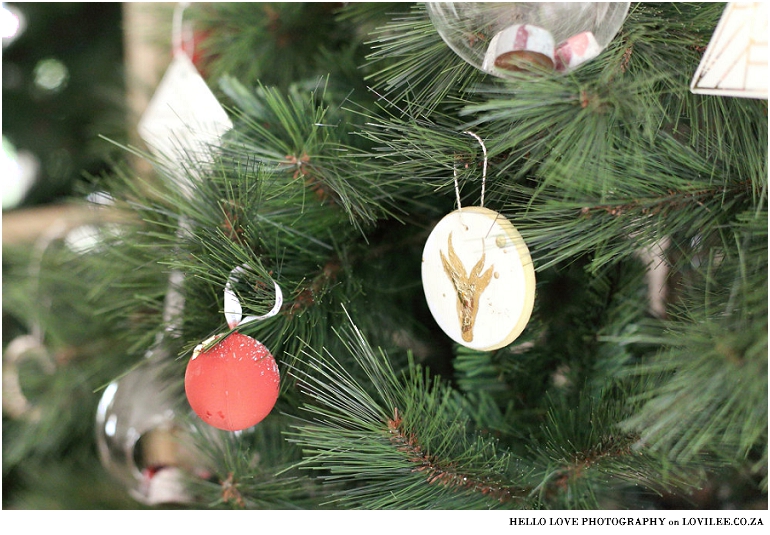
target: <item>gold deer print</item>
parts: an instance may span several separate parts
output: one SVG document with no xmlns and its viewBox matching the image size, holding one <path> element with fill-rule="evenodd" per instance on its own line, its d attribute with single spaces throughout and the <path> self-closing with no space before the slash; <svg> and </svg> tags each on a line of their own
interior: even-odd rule
<svg viewBox="0 0 770 535">
<path fill-rule="evenodd" d="M 439 250 L 443 266 L 456 291 L 457 297 L 457 311 L 461 326 L 462 339 L 470 343 L 473 339 L 473 330 L 478 310 L 479 298 L 490 282 L 492 277 L 494 266 L 490 266 L 482 275 L 485 259 L 485 252 L 472 269 L 468 277 L 462 262 L 453 249 L 451 231 L 448 237 L 448 261 L 443 252 Z"/>
</svg>

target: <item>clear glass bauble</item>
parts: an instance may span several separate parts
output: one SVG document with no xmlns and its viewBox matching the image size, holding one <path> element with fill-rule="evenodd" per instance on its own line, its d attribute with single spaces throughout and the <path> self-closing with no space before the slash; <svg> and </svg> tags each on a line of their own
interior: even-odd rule
<svg viewBox="0 0 770 535">
<path fill-rule="evenodd" d="M 561 72 L 568 72 L 595 57 L 609 44 L 621 27 L 628 13 L 630 2 L 521 2 L 503 3 L 481 2 L 430 2 L 425 5 L 435 28 L 451 49 L 467 62 L 485 72 L 504 78 L 518 71 L 555 70 Z"/>
<path fill-rule="evenodd" d="M 185 479 L 191 477 L 207 477 L 207 472 L 199 466 L 198 456 L 190 447 L 190 430 L 182 428 L 176 403 L 179 398 L 177 386 L 164 377 L 162 363 L 147 361 L 140 366 L 106 387 L 99 402 L 96 417 L 96 440 L 101 463 L 112 476 L 126 487 L 130 495 L 139 502 L 149 505 L 180 503 L 189 503 L 195 501 L 186 489 Z"/>
</svg>

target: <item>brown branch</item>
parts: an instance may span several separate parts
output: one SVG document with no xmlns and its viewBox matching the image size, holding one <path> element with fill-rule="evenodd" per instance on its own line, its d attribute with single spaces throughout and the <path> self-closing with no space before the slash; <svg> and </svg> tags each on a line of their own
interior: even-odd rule
<svg viewBox="0 0 770 535">
<path fill-rule="evenodd" d="M 387 421 L 390 442 L 395 445 L 397 450 L 405 455 L 409 461 L 416 466 L 411 471 L 424 473 L 426 483 L 443 485 L 451 489 L 459 489 L 475 491 L 504 503 L 517 499 L 523 499 L 532 494 L 532 489 L 519 487 L 511 487 L 499 481 L 493 481 L 489 478 L 479 479 L 475 476 L 461 472 L 455 463 L 443 463 L 435 456 L 426 453 L 414 433 L 406 432 L 399 411 L 395 407 L 393 418 Z M 621 435 L 608 435 L 586 451 L 575 453 L 572 459 L 566 461 L 561 469 L 554 473 L 558 476 L 550 482 L 550 490 L 545 495 L 566 489 L 569 483 L 582 475 L 600 462 L 605 460 L 634 454 L 632 447 L 639 439 L 638 435 L 632 433 Z"/>
<path fill-rule="evenodd" d="M 222 489 L 222 498 L 224 503 L 235 502 L 236 505 L 242 508 L 245 507 L 245 503 L 241 494 L 236 485 L 234 478 L 234 474 L 230 472 L 227 479 L 221 483 Z"/>
<path fill-rule="evenodd" d="M 685 208 L 693 204 L 705 207 L 702 201 L 709 197 L 722 196 L 726 187 L 714 187 L 691 191 L 678 191 L 670 190 L 667 195 L 662 195 L 652 199 L 634 200 L 628 203 L 616 204 L 608 204 L 593 206 L 586 206 L 580 209 L 581 216 L 590 217 L 594 213 L 603 211 L 613 216 L 620 216 L 628 212 L 638 211 L 644 215 L 650 214 L 654 215 L 666 210 Z M 729 189 L 740 190 L 750 186 L 749 181 L 744 181 Z M 642 206 L 646 204 L 651 206 Z"/>
<path fill-rule="evenodd" d="M 424 473 L 427 484 L 439 484 L 454 489 L 461 489 L 474 491 L 495 499 L 502 503 L 526 496 L 530 492 L 523 489 L 509 487 L 499 482 L 490 481 L 487 477 L 484 481 L 477 480 L 474 476 L 460 472 L 455 463 L 444 464 L 436 457 L 425 452 L 414 433 L 406 433 L 403 428 L 403 421 L 397 408 L 394 408 L 394 417 L 387 422 L 391 441 L 399 452 L 404 453 L 409 461 L 416 465 L 412 471 Z"/>
<path fill-rule="evenodd" d="M 322 293 L 328 284 L 333 283 L 342 269 L 342 265 L 340 260 L 335 254 L 324 266 L 323 271 L 314 278 L 311 283 L 297 294 L 294 300 L 290 302 L 286 312 L 290 316 L 297 314 L 315 304 L 316 300 Z"/>
<path fill-rule="evenodd" d="M 633 454 L 632 445 L 638 441 L 640 437 L 634 433 L 620 436 L 610 435 L 603 438 L 600 442 L 584 452 L 579 452 L 574 455 L 571 463 L 565 466 L 557 472 L 561 475 L 554 481 L 553 486 L 563 489 L 567 487 L 569 481 L 581 476 L 584 471 L 588 470 L 601 461 L 612 458 L 628 456 Z"/>
<path fill-rule="evenodd" d="M 3 212 L 2 217 L 2 235 L 3 245 L 27 245 L 32 244 L 37 240 L 54 234 L 58 237 L 64 237 L 67 231 L 79 226 L 89 224 L 114 223 L 129 222 L 128 216 L 117 210 L 108 207 L 87 205 L 83 203 L 68 203 L 25 208 Z"/>
<path fill-rule="evenodd" d="M 330 201 L 335 205 L 340 205 L 339 200 L 334 191 L 320 178 L 316 168 L 311 162 L 310 157 L 305 151 L 300 157 L 293 155 L 285 155 L 286 163 L 289 167 L 289 170 L 294 169 L 293 178 L 296 179 L 301 177 L 304 178 L 305 186 L 313 192 L 318 200 L 322 202 L 326 201 Z"/>
<path fill-rule="evenodd" d="M 628 67 L 633 50 L 633 45 L 630 45 L 624 52 L 620 67 L 621 73 L 625 73 Z"/>
</svg>

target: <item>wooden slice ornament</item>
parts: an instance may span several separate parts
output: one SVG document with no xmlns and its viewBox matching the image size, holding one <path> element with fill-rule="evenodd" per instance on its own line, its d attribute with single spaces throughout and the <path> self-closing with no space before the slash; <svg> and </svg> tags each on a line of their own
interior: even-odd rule
<svg viewBox="0 0 770 535">
<path fill-rule="evenodd" d="M 535 291 L 535 276 L 533 263 L 526 243 L 511 222 L 499 213 L 481 206 L 458 208 L 447 215 L 435 226 L 425 244 L 422 260 L 422 282 L 427 304 L 438 325 L 454 341 L 469 348 L 482 351 L 495 350 L 509 345 L 521 334 L 528 322 L 534 305 Z"/>
</svg>

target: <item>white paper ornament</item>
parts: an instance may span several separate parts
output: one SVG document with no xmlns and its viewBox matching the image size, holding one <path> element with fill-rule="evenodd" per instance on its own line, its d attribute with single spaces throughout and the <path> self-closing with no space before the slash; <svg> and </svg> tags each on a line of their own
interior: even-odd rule
<svg viewBox="0 0 770 535">
<path fill-rule="evenodd" d="M 465 207 L 448 214 L 436 225 L 425 244 L 422 261 L 422 280 L 427 303 L 434 318 L 443 331 L 454 341 L 472 349 L 487 351 L 501 348 L 509 344 L 519 336 L 528 322 L 534 305 L 535 289 L 534 267 L 527 247 L 519 233 L 509 221 L 497 212 L 481 207 Z"/>
<path fill-rule="evenodd" d="M 719 22 L 703 57 L 692 80 L 690 88 L 693 93 L 725 96 L 768 99 L 768 39 L 767 35 L 768 17 L 767 2 L 729 2 Z"/>
<path fill-rule="evenodd" d="M 182 52 L 177 52 L 149 104 L 137 127 L 140 135 L 154 154 L 160 158 L 168 160 L 174 174 L 184 192 L 189 194 L 191 187 L 188 176 L 189 170 L 185 170 L 182 163 L 191 159 L 198 163 L 211 161 L 211 147 L 217 144 L 223 134 L 233 127 L 227 114 L 196 69 L 189 57 Z"/>
</svg>

